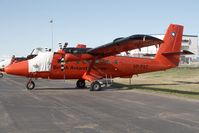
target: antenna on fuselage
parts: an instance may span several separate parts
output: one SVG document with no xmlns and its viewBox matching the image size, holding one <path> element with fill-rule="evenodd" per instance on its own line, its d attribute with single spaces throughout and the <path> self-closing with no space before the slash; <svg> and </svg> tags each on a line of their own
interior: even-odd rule
<svg viewBox="0 0 199 133">
<path fill-rule="evenodd" d="M 60 41 L 58 44 L 60 49 L 62 49 L 62 43 Z"/>
</svg>

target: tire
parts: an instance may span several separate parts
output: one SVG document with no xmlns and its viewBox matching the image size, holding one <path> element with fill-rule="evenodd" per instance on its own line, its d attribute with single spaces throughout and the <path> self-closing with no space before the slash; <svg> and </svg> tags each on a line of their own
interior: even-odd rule
<svg viewBox="0 0 199 133">
<path fill-rule="evenodd" d="M 33 81 L 29 81 L 26 85 L 27 90 L 33 90 L 35 87 L 35 83 Z"/>
<path fill-rule="evenodd" d="M 85 81 L 86 80 L 79 79 L 76 83 L 76 87 L 79 88 L 85 88 L 85 84 L 86 86 Z"/>
<path fill-rule="evenodd" d="M 0 78 L 3 78 L 4 74 L 3 76 L 3 73 L 0 73 Z"/>
<path fill-rule="evenodd" d="M 101 85 L 98 81 L 94 81 L 96 82 L 91 83 L 90 91 L 100 91 L 101 89 Z"/>
</svg>

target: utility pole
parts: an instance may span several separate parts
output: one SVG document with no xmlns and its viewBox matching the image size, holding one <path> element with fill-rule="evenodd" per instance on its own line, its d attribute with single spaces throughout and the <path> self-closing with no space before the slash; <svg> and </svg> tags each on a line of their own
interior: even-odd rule
<svg viewBox="0 0 199 133">
<path fill-rule="evenodd" d="M 50 20 L 51 26 L 51 40 L 52 38 L 51 43 L 52 43 L 51 46 L 51 50 L 53 53 L 53 19 Z"/>
</svg>

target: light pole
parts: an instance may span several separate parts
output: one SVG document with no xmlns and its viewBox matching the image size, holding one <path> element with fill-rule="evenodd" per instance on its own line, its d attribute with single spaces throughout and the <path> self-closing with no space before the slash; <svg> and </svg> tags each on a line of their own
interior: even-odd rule
<svg viewBox="0 0 199 133">
<path fill-rule="evenodd" d="M 51 44 L 52 42 L 51 46 L 52 44 L 51 48 L 53 52 L 53 19 L 50 20 L 51 26 L 51 38 L 52 39 L 51 42 L 52 40 Z"/>
</svg>

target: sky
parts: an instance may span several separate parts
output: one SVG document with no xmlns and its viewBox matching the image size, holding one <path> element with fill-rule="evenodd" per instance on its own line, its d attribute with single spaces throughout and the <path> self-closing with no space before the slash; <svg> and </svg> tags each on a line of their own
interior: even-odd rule
<svg viewBox="0 0 199 133">
<path fill-rule="evenodd" d="M 126 37 L 135 34 L 163 34 L 170 23 L 180 24 L 184 26 L 184 34 L 199 35 L 199 0 L 0 0 L 0 56 L 9 56 L 13 55 L 20 56 L 27 56 L 35 47 L 46 47 L 50 48 L 52 45 L 52 26 L 53 28 L 53 49 L 55 52 L 58 48 L 58 42 L 68 42 L 70 47 L 75 47 L 77 43 L 85 44 L 89 47 L 96 47 L 110 42 L 116 38 L 121 37 Z M 53 19 L 53 23 L 49 23 L 51 19 Z"/>
</svg>

